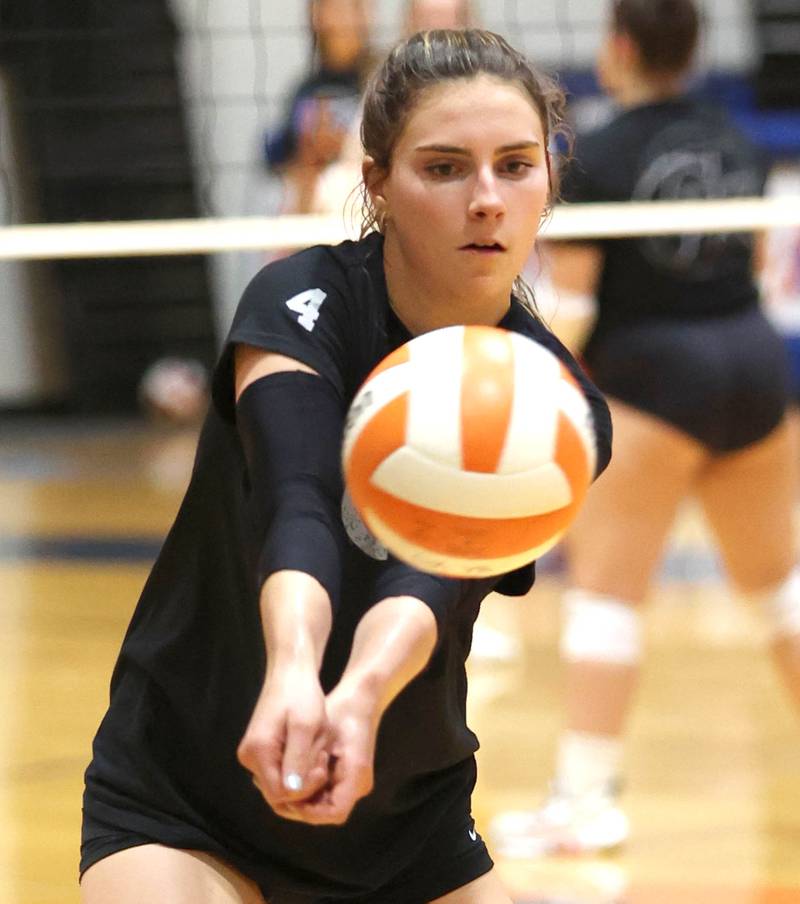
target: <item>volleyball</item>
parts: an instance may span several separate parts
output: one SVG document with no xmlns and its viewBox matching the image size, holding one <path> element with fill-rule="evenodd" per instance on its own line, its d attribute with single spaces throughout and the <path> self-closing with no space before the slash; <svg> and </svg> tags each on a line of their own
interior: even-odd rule
<svg viewBox="0 0 800 904">
<path fill-rule="evenodd" d="M 448 576 L 477 578 L 505 573 L 533 561 L 557 543 L 575 517 L 594 474 L 596 453 L 590 408 L 576 380 L 552 352 L 527 337 L 500 328 L 477 326 L 454 326 L 422 334 L 392 352 L 369 375 L 352 401 L 345 425 L 342 456 L 346 490 L 356 510 L 375 538 L 398 558 L 422 570 Z"/>
</svg>

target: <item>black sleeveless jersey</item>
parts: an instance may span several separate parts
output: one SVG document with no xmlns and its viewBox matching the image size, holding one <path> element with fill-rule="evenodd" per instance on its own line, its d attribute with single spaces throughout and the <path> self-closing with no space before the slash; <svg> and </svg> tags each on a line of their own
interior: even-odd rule
<svg viewBox="0 0 800 904">
<path fill-rule="evenodd" d="M 576 138 L 574 158 L 566 165 L 562 180 L 562 198 L 570 202 L 600 202 L 678 200 L 755 196 L 762 194 L 766 175 L 761 157 L 721 111 L 685 97 L 629 109 L 601 128 Z M 605 258 L 598 294 L 598 333 L 618 324 L 654 319 L 700 318 L 744 310 L 756 304 L 759 296 L 752 275 L 752 236 L 743 233 L 653 236 L 600 241 Z"/>
<path fill-rule="evenodd" d="M 464 767 L 466 795 L 477 741 L 467 725 L 465 663 L 480 602 L 493 588 L 511 594 L 526 593 L 533 581 L 533 566 L 497 580 L 452 580 L 395 568 L 404 592 L 429 600 L 433 594 L 450 598 L 452 617 L 427 668 L 403 690 L 384 715 L 378 738 L 374 791 L 359 803 L 345 827 L 312 827 L 280 819 L 268 808 L 235 755 L 264 678 L 265 658 L 255 566 L 260 540 L 248 516 L 246 465 L 235 421 L 233 346 L 244 343 L 287 355 L 307 363 L 336 388 L 344 410 L 367 374 L 387 353 L 410 338 L 389 306 L 383 270 L 382 238 L 374 234 L 363 241 L 309 249 L 265 267 L 246 289 L 215 374 L 212 403 L 203 427 L 188 491 L 141 595 L 112 677 L 111 705 L 95 739 L 94 759 L 87 772 L 94 817 L 114 825 L 113 815 L 125 811 L 127 828 L 169 844 L 223 846 L 235 860 L 266 863 L 277 887 L 351 894 L 377 887 L 413 854 L 453 792 L 453 771 Z M 335 685 L 346 663 L 355 626 L 367 609 L 394 589 L 382 579 L 390 565 L 343 513 L 342 594 L 326 650 L 321 677 L 326 691 Z M 529 335 L 556 352 L 582 384 L 592 404 L 598 437 L 598 471 L 610 457 L 610 422 L 604 401 L 553 334 L 515 301 L 499 325 Z"/>
</svg>

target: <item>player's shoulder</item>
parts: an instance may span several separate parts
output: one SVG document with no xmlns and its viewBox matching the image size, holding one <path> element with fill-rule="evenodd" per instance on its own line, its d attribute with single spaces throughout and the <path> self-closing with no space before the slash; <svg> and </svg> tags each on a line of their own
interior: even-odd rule
<svg viewBox="0 0 800 904">
<path fill-rule="evenodd" d="M 741 174 L 742 180 L 735 193 L 759 193 L 763 187 L 763 179 L 766 173 L 766 161 L 762 153 L 740 127 L 726 107 L 711 99 L 690 94 L 663 105 L 659 110 L 660 118 L 655 127 L 642 130 L 649 136 L 646 146 L 646 156 L 655 159 L 671 153 L 680 152 L 686 159 L 690 157 L 716 160 L 722 171 L 729 174 L 736 172 Z M 732 179 L 728 179 L 729 184 L 720 188 L 726 195 L 735 187 Z"/>
<path fill-rule="evenodd" d="M 325 333 L 343 343 L 349 342 L 357 324 L 372 324 L 376 319 L 369 314 L 385 302 L 385 280 L 383 270 L 382 237 L 369 236 L 356 242 L 312 246 L 270 263 L 261 269 L 250 281 L 237 305 L 228 340 L 266 346 L 267 338 L 288 330 L 295 334 L 297 325 L 303 329 L 299 334 L 304 340 Z"/>
<path fill-rule="evenodd" d="M 626 129 L 626 116 L 624 112 L 608 107 L 599 112 L 591 122 L 586 122 L 576 130 L 573 145 L 573 156 L 582 157 L 590 160 L 604 152 L 615 144 L 619 137 L 620 132 Z"/>
<path fill-rule="evenodd" d="M 253 282 L 265 283 L 290 278 L 302 277 L 308 274 L 320 275 L 335 279 L 342 269 L 341 247 L 355 243 L 346 242 L 339 245 L 331 245 L 321 244 L 310 246 L 274 260 L 262 267 L 254 277 Z"/>
<path fill-rule="evenodd" d="M 761 157 L 762 153 L 754 141 L 743 129 L 728 109 L 720 104 L 708 101 L 698 100 L 695 107 L 695 116 L 708 135 L 720 135 L 724 145 L 735 145 L 744 153 L 750 154 L 757 158 Z"/>
<path fill-rule="evenodd" d="M 547 345 L 555 336 L 539 315 L 518 298 L 513 296 L 509 310 L 500 325 L 505 328 Z"/>
<path fill-rule="evenodd" d="M 350 289 L 355 275 L 365 267 L 382 266 L 382 256 L 375 237 L 371 235 L 359 241 L 346 241 L 336 245 L 315 245 L 269 263 L 254 275 L 244 295 L 283 295 L 287 292 L 303 290 L 313 286 L 347 296 L 351 295 Z"/>
<path fill-rule="evenodd" d="M 548 349 L 564 362 L 571 366 L 576 365 L 573 356 L 539 313 L 517 298 L 513 298 L 511 306 L 506 316 L 501 323 L 502 326 L 527 337 Z"/>
</svg>

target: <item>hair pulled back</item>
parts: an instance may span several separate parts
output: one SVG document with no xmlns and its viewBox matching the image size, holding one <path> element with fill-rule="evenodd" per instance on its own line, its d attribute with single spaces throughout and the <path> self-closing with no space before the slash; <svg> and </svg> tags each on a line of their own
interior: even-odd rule
<svg viewBox="0 0 800 904">
<path fill-rule="evenodd" d="M 615 32 L 626 34 L 635 42 L 646 70 L 656 75 L 679 75 L 690 67 L 698 44 L 700 29 L 700 14 L 694 0 L 614 0 L 612 7 L 612 27 Z"/>
<path fill-rule="evenodd" d="M 536 70 L 520 52 L 515 49 L 502 37 L 492 32 L 475 28 L 419 32 L 396 45 L 369 82 L 365 94 L 361 134 L 363 150 L 381 169 L 390 170 L 394 148 L 423 92 L 442 83 L 485 75 L 520 86 L 526 93 L 541 119 L 546 148 L 555 134 L 563 131 L 564 94 L 550 78 Z M 368 192 L 363 186 L 364 215 L 361 235 L 381 226 Z M 554 179 L 548 158 L 551 198 L 554 192 Z"/>
</svg>

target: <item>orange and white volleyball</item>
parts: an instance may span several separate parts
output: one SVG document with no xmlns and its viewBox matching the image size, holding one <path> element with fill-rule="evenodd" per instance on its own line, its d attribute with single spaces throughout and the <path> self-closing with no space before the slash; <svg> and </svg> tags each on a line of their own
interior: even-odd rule
<svg viewBox="0 0 800 904">
<path fill-rule="evenodd" d="M 372 371 L 352 402 L 344 433 L 343 464 L 346 487 L 356 509 L 374 536 L 394 555 L 421 570 L 457 577 L 481 577 L 505 573 L 533 561 L 557 543 L 574 519 L 594 474 L 596 451 L 590 408 L 576 381 L 555 355 L 529 338 L 502 329 L 478 326 L 456 326 L 425 333 L 392 352 Z"/>
</svg>

